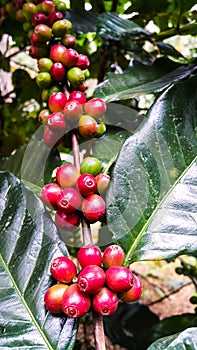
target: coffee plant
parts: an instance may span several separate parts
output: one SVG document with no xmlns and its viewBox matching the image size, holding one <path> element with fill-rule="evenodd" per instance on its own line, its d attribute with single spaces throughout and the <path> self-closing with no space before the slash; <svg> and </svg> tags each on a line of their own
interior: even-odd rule
<svg viewBox="0 0 197 350">
<path fill-rule="evenodd" d="M 197 205 L 196 120 L 197 100 L 196 35 L 197 30 L 195 1 L 174 0 L 168 1 L 122 1 L 0 0 L 1 74 L 0 139 L 1 145 L 0 186 L 0 349 L 39 349 L 48 350 L 91 349 L 104 350 L 110 348 L 107 341 L 130 350 L 185 349 L 194 350 L 197 346 L 197 267 L 196 263 L 197 241 Z M 168 262 L 180 259 L 180 265 L 176 269 L 177 274 L 189 277 L 196 291 L 188 297 L 195 311 L 161 320 L 143 304 L 144 278 L 136 272 L 133 263 L 164 260 Z M 177 47 L 178 39 L 188 40 L 186 47 Z M 194 265 L 184 260 L 185 256 L 194 258 Z M 92 328 L 91 336 L 86 336 L 87 326 Z"/>
</svg>

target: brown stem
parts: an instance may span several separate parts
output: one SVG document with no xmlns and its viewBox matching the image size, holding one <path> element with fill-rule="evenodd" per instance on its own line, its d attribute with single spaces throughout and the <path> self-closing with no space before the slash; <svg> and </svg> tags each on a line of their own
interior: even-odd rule
<svg viewBox="0 0 197 350">
<path fill-rule="evenodd" d="M 105 337 L 103 324 L 103 320 L 102 316 L 98 315 L 93 309 L 92 316 L 93 314 L 93 322 L 95 338 L 95 346 L 96 350 L 106 350 L 105 343 Z M 82 229 L 83 245 L 86 246 L 92 244 L 93 244 L 93 242 L 90 225 L 89 221 L 83 216 L 82 217 L 81 221 L 82 225 Z M 79 146 L 77 137 L 76 133 L 73 132 L 72 137 L 72 148 L 73 152 L 74 164 L 79 170 L 80 168 L 80 159 Z"/>
<path fill-rule="evenodd" d="M 103 324 L 103 320 L 102 316 L 98 315 L 94 310 L 93 312 L 93 322 L 95 338 L 95 349 L 98 350 L 104 350 L 106 349 L 105 342 L 104 329 Z"/>
</svg>

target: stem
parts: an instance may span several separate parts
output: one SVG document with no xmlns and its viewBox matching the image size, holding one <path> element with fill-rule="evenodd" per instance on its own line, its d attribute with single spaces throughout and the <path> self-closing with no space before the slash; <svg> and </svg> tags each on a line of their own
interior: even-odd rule
<svg viewBox="0 0 197 350">
<path fill-rule="evenodd" d="M 103 320 L 102 316 L 98 315 L 94 310 L 93 313 L 93 322 L 95 338 L 95 349 L 98 350 L 104 350 L 106 349 L 105 344 L 105 338 L 104 333 Z"/>
<path fill-rule="evenodd" d="M 95 338 L 95 346 L 96 350 L 106 350 L 105 343 L 105 337 L 103 324 L 103 320 L 102 316 L 98 315 L 93 309 L 92 313 L 93 317 L 93 321 Z M 82 225 L 82 229 L 83 245 L 86 246 L 92 244 L 93 244 L 93 242 L 90 225 L 89 221 L 82 215 L 81 221 Z M 80 159 L 79 146 L 77 136 L 75 132 L 73 132 L 72 135 L 72 148 L 73 152 L 74 164 L 79 170 L 80 168 Z"/>
</svg>

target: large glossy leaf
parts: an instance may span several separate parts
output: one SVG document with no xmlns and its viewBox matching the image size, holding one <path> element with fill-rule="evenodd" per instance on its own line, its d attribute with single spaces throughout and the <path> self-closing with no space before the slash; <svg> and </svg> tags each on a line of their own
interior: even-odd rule
<svg viewBox="0 0 197 350">
<path fill-rule="evenodd" d="M 54 316 L 46 311 L 43 300 L 45 292 L 53 282 L 50 273 L 50 264 L 52 259 L 60 254 L 68 255 L 67 249 L 59 238 L 54 224 L 49 216 L 40 200 L 35 197 L 29 190 L 22 185 L 16 177 L 7 172 L 0 172 L 0 238 L 1 242 L 0 249 L 0 325 L 1 332 L 0 337 L 0 350 L 15 349 L 22 349 L 63 350 L 72 349 L 74 345 L 77 329 L 77 325 L 75 319 L 68 319 L 64 316 Z"/>
<path fill-rule="evenodd" d="M 138 62 L 134 61 L 131 67 L 125 70 L 122 74 L 118 74 L 110 73 L 107 79 L 102 83 L 98 85 L 94 92 L 94 95 L 103 99 L 107 102 L 118 101 L 118 100 L 127 99 L 140 94 L 149 94 L 159 92 L 166 88 L 171 84 L 185 78 L 190 76 L 196 69 L 195 64 L 191 63 L 187 65 L 180 65 L 170 60 L 165 58 L 161 58 L 156 60 L 153 64 L 148 66 Z"/>
<path fill-rule="evenodd" d="M 153 343 L 147 350 L 195 350 L 197 347 L 197 328 L 195 327 L 191 327 L 193 328 L 189 328 L 182 332 L 182 333 L 163 338 Z"/>
<path fill-rule="evenodd" d="M 118 14 L 114 13 L 108 13 L 108 12 L 102 14 L 98 16 L 97 21 L 97 35 L 108 39 L 119 40 L 120 40 L 125 36 L 123 35 L 128 35 L 131 37 L 137 37 L 142 38 L 150 36 L 150 33 L 146 31 L 134 22 L 130 20 L 121 18 Z"/>
<path fill-rule="evenodd" d="M 196 87 L 197 79 L 193 78 L 178 84 L 169 89 L 159 97 L 150 110 L 144 123 L 134 135 L 127 139 L 122 148 L 115 166 L 111 183 L 107 198 L 108 209 L 107 214 L 109 228 L 113 232 L 114 240 L 118 240 L 127 252 L 127 262 L 137 260 L 168 258 L 197 250 L 197 169 L 196 154 L 197 150 L 196 127 L 196 117 L 197 95 Z"/>
</svg>

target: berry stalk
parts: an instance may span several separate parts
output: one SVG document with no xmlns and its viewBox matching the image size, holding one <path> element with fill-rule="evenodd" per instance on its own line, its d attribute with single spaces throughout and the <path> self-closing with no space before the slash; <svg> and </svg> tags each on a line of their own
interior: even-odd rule
<svg viewBox="0 0 197 350">
<path fill-rule="evenodd" d="M 98 350 L 106 350 L 105 341 L 105 337 L 103 323 L 103 317 L 93 310 L 92 312 L 93 320 L 94 331 L 95 341 L 95 349 Z M 83 245 L 86 246 L 93 244 L 93 241 L 89 222 L 83 215 L 81 220 L 82 226 L 82 233 Z M 77 136 L 74 132 L 72 135 L 72 148 L 73 154 L 74 164 L 80 171 L 80 159 L 79 146 Z"/>
</svg>

